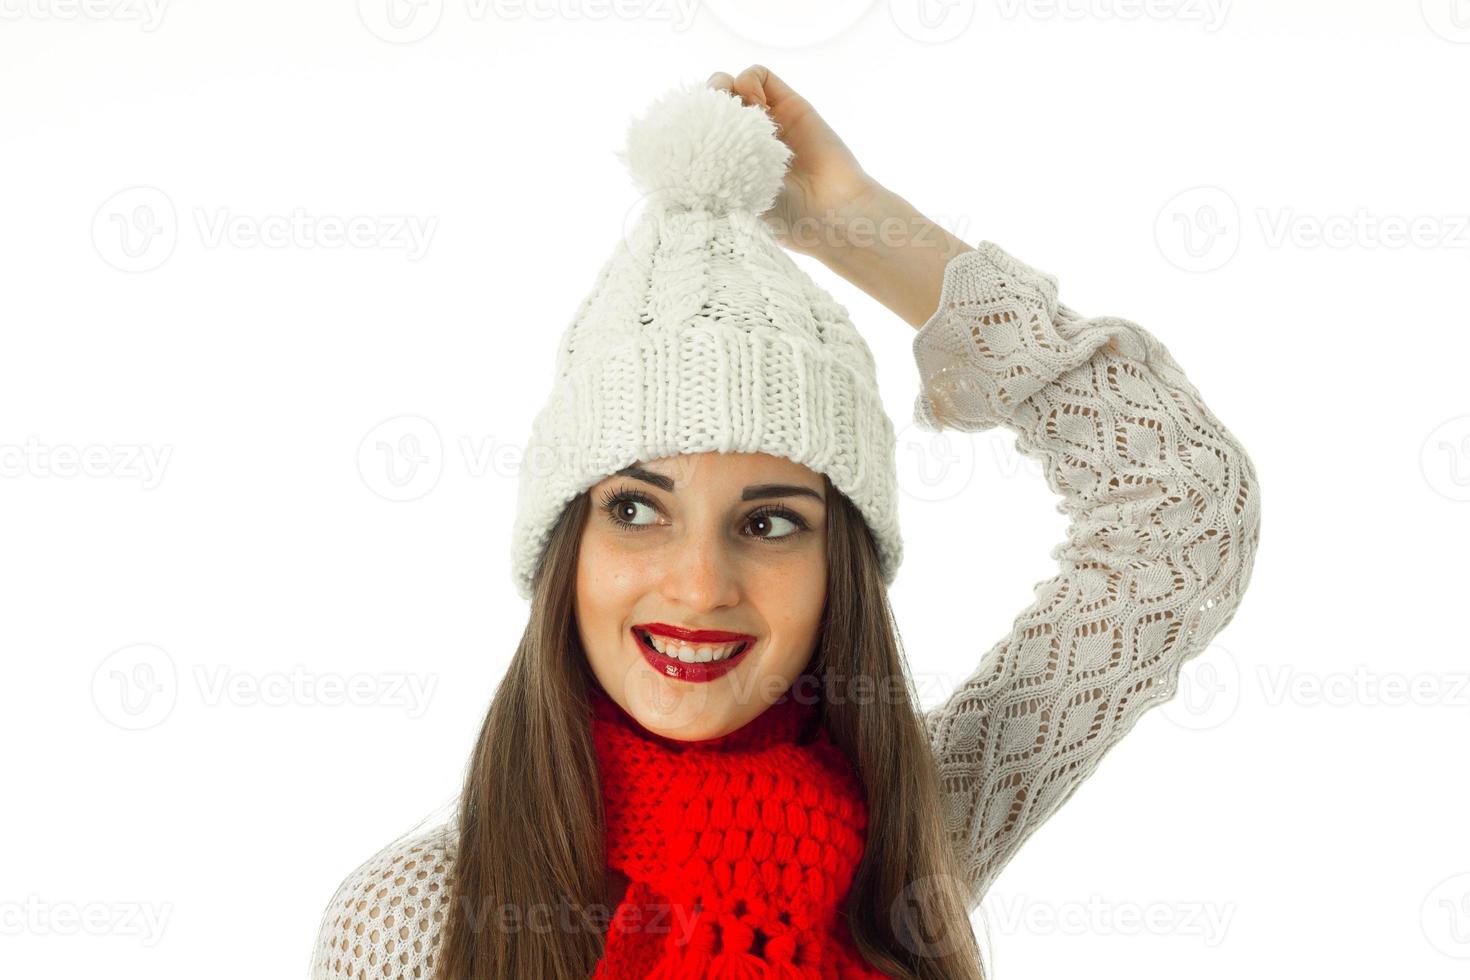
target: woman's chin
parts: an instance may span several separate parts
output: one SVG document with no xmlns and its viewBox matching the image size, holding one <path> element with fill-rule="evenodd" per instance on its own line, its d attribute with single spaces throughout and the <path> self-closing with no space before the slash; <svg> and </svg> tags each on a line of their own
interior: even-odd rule
<svg viewBox="0 0 1470 980">
<path fill-rule="evenodd" d="M 629 692 L 630 715 L 645 728 L 655 734 L 671 739 L 691 741 L 709 738 L 720 734 L 720 725 L 725 713 L 721 699 L 714 697 L 706 685 L 696 685 L 654 676 L 652 683 L 635 685 Z"/>
</svg>

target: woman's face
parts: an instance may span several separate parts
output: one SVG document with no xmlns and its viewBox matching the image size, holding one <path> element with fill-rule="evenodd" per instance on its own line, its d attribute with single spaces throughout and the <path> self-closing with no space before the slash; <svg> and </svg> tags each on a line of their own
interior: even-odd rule
<svg viewBox="0 0 1470 980">
<path fill-rule="evenodd" d="M 815 648 L 826 592 L 826 507 L 823 476 L 786 458 L 763 454 L 710 452 L 680 455 L 635 464 L 591 487 L 589 516 L 582 532 L 576 579 L 576 615 L 580 638 L 595 676 L 605 692 L 646 729 L 667 737 L 691 741 L 719 736 L 745 725 L 785 692 L 806 667 Z M 645 631 L 655 632 L 650 649 Z"/>
</svg>

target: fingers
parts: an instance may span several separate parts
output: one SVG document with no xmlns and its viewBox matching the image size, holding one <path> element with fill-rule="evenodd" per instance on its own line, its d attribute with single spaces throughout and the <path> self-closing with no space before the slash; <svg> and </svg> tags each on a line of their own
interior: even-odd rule
<svg viewBox="0 0 1470 980">
<path fill-rule="evenodd" d="M 752 97 L 762 105 L 768 108 L 778 106 L 789 101 L 799 101 L 801 97 L 784 81 L 767 67 L 760 64 L 753 64 L 745 69 L 734 81 L 734 87 L 743 93 L 748 89 Z"/>
<path fill-rule="evenodd" d="M 769 104 L 763 84 L 769 74 L 767 69 L 758 65 L 752 65 L 743 71 L 733 80 L 733 88 L 747 103 L 769 109 Z"/>
<path fill-rule="evenodd" d="M 788 101 L 792 102 L 800 100 L 800 96 L 788 85 L 764 65 L 753 64 L 734 77 L 724 71 L 713 72 L 705 84 L 740 96 L 745 103 L 769 109 Z"/>
</svg>

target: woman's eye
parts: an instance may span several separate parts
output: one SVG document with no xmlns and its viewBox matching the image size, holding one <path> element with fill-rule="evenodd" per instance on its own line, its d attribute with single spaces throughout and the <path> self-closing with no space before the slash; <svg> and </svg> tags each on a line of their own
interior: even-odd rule
<svg viewBox="0 0 1470 980">
<path fill-rule="evenodd" d="M 609 520 L 618 527 L 627 530 L 640 530 L 659 524 L 660 510 L 653 502 L 640 492 L 634 491 L 604 493 L 601 505 Z M 808 530 L 807 522 L 799 515 L 781 508 L 756 510 L 745 518 L 746 527 L 750 529 L 748 536 L 765 541 L 783 540 Z"/>
<path fill-rule="evenodd" d="M 608 506 L 608 511 L 613 520 L 621 524 L 637 527 L 645 527 L 654 523 L 657 518 L 657 511 L 645 501 L 629 496 L 625 496 L 614 499 Z M 646 520 L 638 520 L 640 509 L 645 512 Z"/>
<path fill-rule="evenodd" d="M 770 533 L 759 533 L 754 536 L 769 539 L 783 539 L 804 530 L 803 524 L 778 512 L 765 512 L 752 515 L 749 524 L 754 528 L 763 529 Z"/>
</svg>

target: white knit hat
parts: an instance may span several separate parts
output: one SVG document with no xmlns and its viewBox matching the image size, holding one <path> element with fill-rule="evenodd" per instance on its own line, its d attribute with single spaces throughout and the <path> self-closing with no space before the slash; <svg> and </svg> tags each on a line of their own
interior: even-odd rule
<svg viewBox="0 0 1470 980">
<path fill-rule="evenodd" d="M 792 261 L 760 215 L 774 205 L 791 154 L 765 110 L 721 89 L 686 83 L 657 99 L 627 130 L 627 150 L 616 152 L 645 196 L 645 208 L 607 262 L 561 337 L 551 397 L 535 419 L 521 470 L 512 542 L 513 576 L 519 595 L 527 600 L 550 531 L 570 499 L 625 466 L 666 456 L 701 452 L 764 453 L 788 458 L 826 476 L 861 512 L 876 539 L 884 582 L 891 585 L 901 560 L 893 425 L 881 404 L 873 355 L 848 318 L 847 311 Z"/>
</svg>

